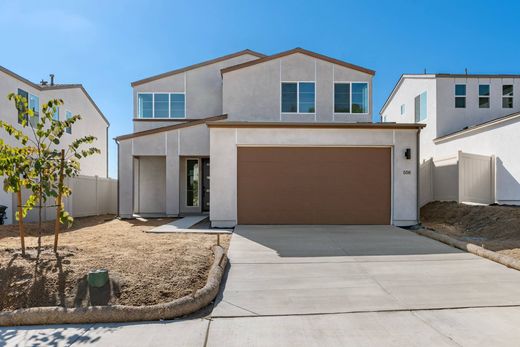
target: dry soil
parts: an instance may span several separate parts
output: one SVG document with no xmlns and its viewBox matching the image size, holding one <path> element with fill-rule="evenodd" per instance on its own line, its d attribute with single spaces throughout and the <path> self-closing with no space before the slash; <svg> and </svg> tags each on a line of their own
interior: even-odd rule
<svg viewBox="0 0 520 347">
<path fill-rule="evenodd" d="M 473 243 L 488 249 L 520 259 L 520 207 L 512 206 L 479 206 L 460 204 L 453 202 L 433 202 L 424 206 L 421 210 L 421 220 L 423 225 L 436 231 L 467 242 Z"/>
<path fill-rule="evenodd" d="M 109 270 L 111 283 L 109 304 L 146 305 L 167 302 L 191 293 L 204 286 L 212 259 L 211 245 L 216 244 L 216 235 L 194 234 L 159 234 L 147 233 L 143 231 L 172 221 L 165 218 L 146 221 L 130 220 L 118 220 L 106 215 L 97 217 L 77 218 L 71 228 L 63 232 L 60 237 L 58 257 L 52 251 L 54 222 L 46 223 L 43 239 L 43 251 L 38 258 L 35 247 L 37 243 L 36 224 L 28 224 L 26 234 L 27 257 L 22 257 L 20 253 L 20 242 L 17 225 L 0 226 L 0 310 L 9 310 L 26 307 L 45 306 L 57 306 L 76 307 L 90 304 L 86 275 L 90 270 L 103 268 Z M 220 243 L 226 248 L 229 243 L 229 236 L 223 235 Z"/>
</svg>

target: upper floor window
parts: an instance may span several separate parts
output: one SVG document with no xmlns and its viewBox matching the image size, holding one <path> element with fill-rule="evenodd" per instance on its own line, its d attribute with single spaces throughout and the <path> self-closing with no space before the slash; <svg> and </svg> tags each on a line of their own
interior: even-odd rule
<svg viewBox="0 0 520 347">
<path fill-rule="evenodd" d="M 427 117 L 427 92 L 420 93 L 422 94 L 416 96 L 414 100 L 415 122 L 419 122 L 425 120 Z"/>
<path fill-rule="evenodd" d="M 368 83 L 362 82 L 356 83 L 334 83 L 334 113 L 368 113 Z"/>
<path fill-rule="evenodd" d="M 402 104 L 400 107 L 400 114 L 403 115 L 405 114 L 405 104 Z"/>
<path fill-rule="evenodd" d="M 185 94 L 181 93 L 138 93 L 138 118 L 185 118 Z"/>
<path fill-rule="evenodd" d="M 466 106 L 466 85 L 464 84 L 456 84 L 455 87 L 455 108 L 465 108 Z"/>
<path fill-rule="evenodd" d="M 59 121 L 59 107 L 57 106 L 55 106 L 55 110 L 53 114 L 53 120 Z"/>
<path fill-rule="evenodd" d="M 18 115 L 18 122 L 20 125 L 25 118 L 26 122 L 28 119 L 28 117 L 26 113 L 25 115 L 26 109 L 25 103 L 21 102 L 17 105 Z M 18 93 L 17 94 L 22 97 L 25 98 L 25 102 L 28 102 L 28 96 L 29 96 L 28 92 L 25 91 L 21 89 L 18 89 Z"/>
<path fill-rule="evenodd" d="M 488 84 L 482 84 L 480 85 L 479 86 L 479 108 L 489 108 L 490 106 L 490 85 Z"/>
<path fill-rule="evenodd" d="M 315 82 L 282 82 L 281 91 L 281 113 L 315 113 Z"/>
<path fill-rule="evenodd" d="M 72 113 L 70 111 L 66 111 L 66 120 L 70 119 L 71 117 L 72 119 Z M 71 134 L 72 132 L 72 131 L 71 127 L 66 127 L 66 130 L 65 128 L 66 133 Z"/>
<path fill-rule="evenodd" d="M 503 85 L 502 88 L 502 107 L 505 108 L 513 108 L 513 85 Z"/>
</svg>

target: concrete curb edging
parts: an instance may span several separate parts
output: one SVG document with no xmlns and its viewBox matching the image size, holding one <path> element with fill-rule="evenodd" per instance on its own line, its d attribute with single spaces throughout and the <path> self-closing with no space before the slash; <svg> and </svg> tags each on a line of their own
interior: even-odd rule
<svg viewBox="0 0 520 347">
<path fill-rule="evenodd" d="M 414 230 L 414 232 L 418 234 L 441 242 L 451 246 L 474 254 L 479 256 L 493 261 L 503 265 L 520 271 L 520 260 L 506 255 L 500 254 L 496 252 L 489 250 L 471 243 L 464 242 L 442 234 L 436 232 L 431 230 L 424 229 Z"/>
<path fill-rule="evenodd" d="M 212 248 L 214 255 L 214 261 L 210 268 L 207 281 L 204 287 L 198 290 L 194 294 L 185 296 L 170 302 L 147 306 L 127 306 L 123 305 L 103 306 L 93 306 L 81 308 L 41 307 L 19 309 L 14 311 L 0 312 L 0 326 L 30 325 L 63 324 L 125 322 L 151 320 L 170 319 L 186 315 L 195 312 L 211 303 L 218 293 L 221 281 L 227 262 L 227 257 L 224 250 L 220 245 Z"/>
</svg>

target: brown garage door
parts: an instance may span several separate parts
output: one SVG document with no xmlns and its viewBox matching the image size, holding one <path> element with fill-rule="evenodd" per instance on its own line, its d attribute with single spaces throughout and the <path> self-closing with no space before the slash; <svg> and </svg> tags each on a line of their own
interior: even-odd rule
<svg viewBox="0 0 520 347">
<path fill-rule="evenodd" d="M 391 148 L 347 147 L 238 147 L 238 161 L 237 204 L 239 224 L 389 224 L 391 209 Z"/>
</svg>

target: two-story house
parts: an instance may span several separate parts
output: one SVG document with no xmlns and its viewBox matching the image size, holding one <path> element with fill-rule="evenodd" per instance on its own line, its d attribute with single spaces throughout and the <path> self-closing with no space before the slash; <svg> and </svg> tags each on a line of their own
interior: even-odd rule
<svg viewBox="0 0 520 347">
<path fill-rule="evenodd" d="M 108 134 L 109 122 L 81 84 L 55 84 L 53 75 L 50 82 L 37 84 L 32 82 L 5 68 L 0 66 L 0 119 L 17 126 L 19 122 L 17 110 L 13 102 L 7 99 L 8 94 L 13 93 L 24 96 L 28 100 L 28 105 L 38 117 L 45 102 L 54 99 L 60 99 L 64 100 L 64 105 L 58 108 L 55 117 L 62 120 L 71 117 L 76 114 L 80 114 L 82 119 L 68 129 L 59 146 L 65 148 L 76 138 L 94 134 L 97 139 L 92 145 L 100 149 L 101 154 L 81 159 L 81 175 L 88 176 L 108 177 Z M 15 211 L 13 200 L 13 196 L 0 189 L 0 204 L 8 207 L 6 223 L 12 223 Z M 9 144 L 15 145 L 12 139 L 3 133 L 1 138 Z M 32 132 L 29 128 L 25 128 L 26 135 L 32 136 Z"/>
<path fill-rule="evenodd" d="M 119 213 L 122 218 L 137 216 L 173 216 L 208 213 L 213 227 L 231 227 L 237 224 L 384 224 L 409 225 L 418 223 L 418 146 L 421 124 L 372 124 L 372 81 L 375 71 L 299 48 L 284 52 L 268 56 L 249 50 L 243 51 L 134 82 L 134 133 L 118 136 Z"/>
<path fill-rule="evenodd" d="M 520 75 L 435 74 L 404 74 L 400 78 L 384 105 L 380 113 L 384 122 L 414 123 L 423 123 L 427 125 L 421 136 L 420 155 L 422 163 L 433 159 L 439 162 L 454 155 L 460 151 L 477 155 L 493 157 L 490 176 L 487 170 L 481 172 L 482 176 L 474 169 L 474 175 L 465 182 L 460 181 L 447 190 L 472 189 L 474 193 L 473 198 L 468 198 L 470 202 L 496 202 L 504 204 L 520 204 L 520 159 L 518 155 L 520 146 L 520 103 L 516 94 L 520 91 Z M 448 181 L 443 172 L 439 172 L 439 177 L 436 181 L 439 187 Z M 484 189 L 490 198 L 479 199 L 478 189 Z M 426 191 L 422 203 L 437 199 Z M 423 176 L 423 182 L 432 179 Z M 487 180 L 491 175 L 491 185 Z"/>
</svg>

